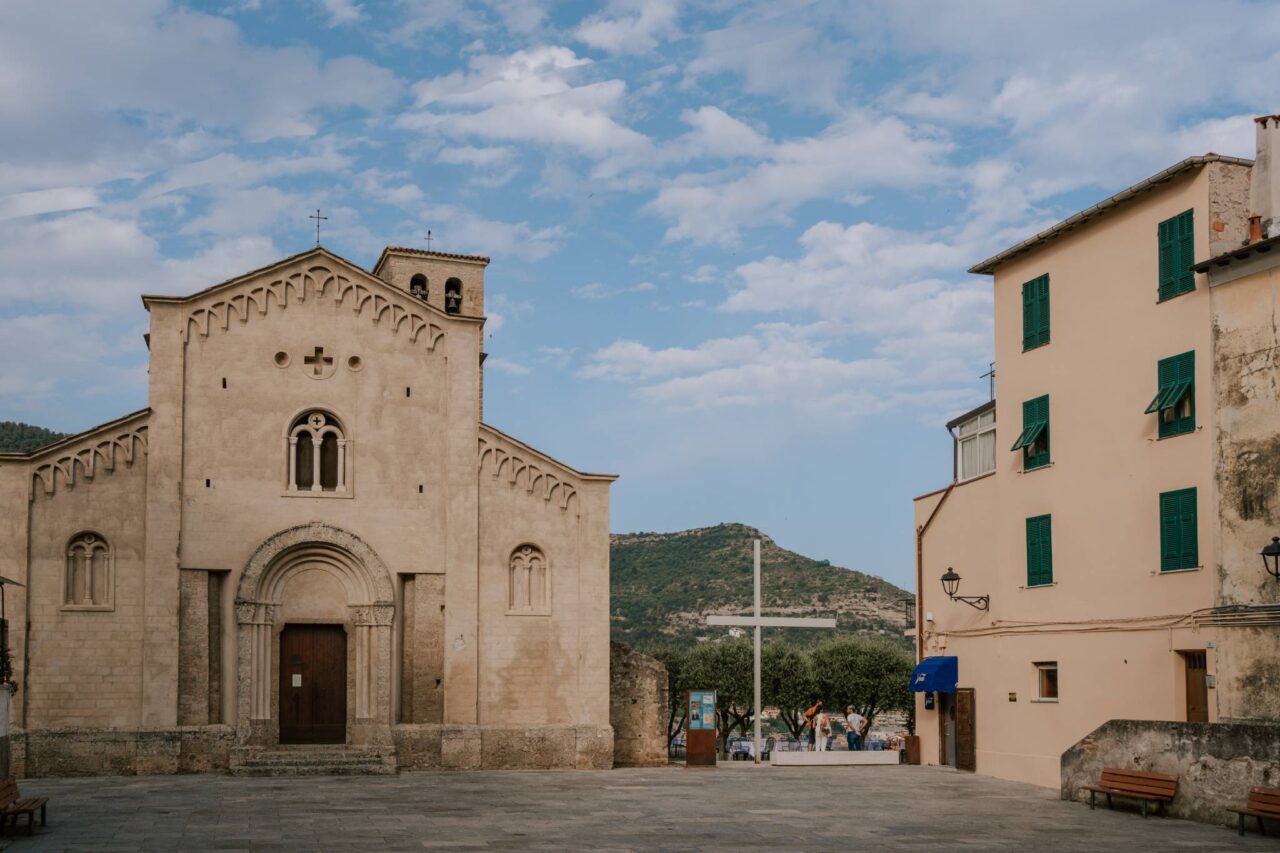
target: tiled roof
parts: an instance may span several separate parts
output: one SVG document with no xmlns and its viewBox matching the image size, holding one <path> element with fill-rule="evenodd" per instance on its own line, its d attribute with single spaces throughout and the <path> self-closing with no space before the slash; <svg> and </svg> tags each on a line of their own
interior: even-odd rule
<svg viewBox="0 0 1280 853">
<path fill-rule="evenodd" d="M 411 247 L 387 246 L 382 253 L 383 258 L 389 253 L 398 253 L 447 259 L 473 261 L 488 264 L 490 260 L 489 256 L 448 253 Z M 381 263 L 382 257 L 378 262 Z"/>
<path fill-rule="evenodd" d="M 1042 245 L 1064 234 L 1114 208 L 1134 199 L 1183 174 L 1211 162 L 1222 162 L 1234 165 L 1252 166 L 1254 161 L 1210 153 L 1205 155 L 1190 157 L 1169 168 L 1114 195 L 993 256 L 970 268 L 968 272 L 978 274 L 994 274 L 996 266 Z"/>
</svg>

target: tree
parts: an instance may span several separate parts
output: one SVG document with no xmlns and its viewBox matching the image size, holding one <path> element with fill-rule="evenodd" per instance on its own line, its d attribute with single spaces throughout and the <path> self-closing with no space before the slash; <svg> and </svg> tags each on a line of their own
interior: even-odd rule
<svg viewBox="0 0 1280 853">
<path fill-rule="evenodd" d="M 668 682 L 668 709 L 667 740 L 668 746 L 683 727 L 687 715 L 686 692 L 691 687 L 687 684 L 685 675 L 688 652 L 674 645 L 657 647 L 648 653 L 666 667 Z"/>
<path fill-rule="evenodd" d="M 814 649 L 812 656 L 817 687 L 826 704 L 834 710 L 852 705 L 862 716 L 871 721 L 882 711 L 909 711 L 913 701 L 909 686 L 914 660 L 909 652 L 887 641 L 846 636 L 828 640 Z"/>
<path fill-rule="evenodd" d="M 685 660 L 684 678 L 687 689 L 715 690 L 717 695 L 717 727 L 723 755 L 727 756 L 729 737 L 736 728 L 745 734 L 752 722 L 753 688 L 753 649 L 751 643 L 742 638 L 720 642 L 708 642 L 700 645 L 691 651 Z"/>
<path fill-rule="evenodd" d="M 56 432 L 40 427 L 12 421 L 0 421 L 0 452 L 28 453 L 66 437 L 65 433 Z"/>
<path fill-rule="evenodd" d="M 803 712 L 811 704 L 817 693 L 812 663 L 807 653 L 784 641 L 777 640 L 763 644 L 762 651 L 762 702 L 766 705 L 777 707 L 781 718 L 793 738 L 802 737 L 805 724 Z"/>
</svg>

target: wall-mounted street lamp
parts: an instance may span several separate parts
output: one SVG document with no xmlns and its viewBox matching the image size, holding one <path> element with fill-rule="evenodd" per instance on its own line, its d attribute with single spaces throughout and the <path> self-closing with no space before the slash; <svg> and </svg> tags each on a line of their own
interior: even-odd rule
<svg viewBox="0 0 1280 853">
<path fill-rule="evenodd" d="M 1260 553 L 1264 563 L 1264 567 L 1268 573 L 1272 575 L 1276 580 L 1280 580 L 1280 537 L 1273 537 L 1270 544 L 1264 547 Z"/>
<path fill-rule="evenodd" d="M 960 596 L 956 594 L 962 577 L 950 567 L 941 577 L 941 581 L 944 591 L 952 601 L 960 601 L 982 611 L 989 611 L 990 595 L 978 596 Z"/>
</svg>

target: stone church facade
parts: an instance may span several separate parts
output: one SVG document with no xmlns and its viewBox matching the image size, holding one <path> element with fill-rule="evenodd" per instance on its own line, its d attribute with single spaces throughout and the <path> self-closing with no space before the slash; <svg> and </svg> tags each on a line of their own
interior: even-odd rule
<svg viewBox="0 0 1280 853">
<path fill-rule="evenodd" d="M 396 768 L 609 767 L 613 748 L 609 716 L 609 475 L 578 472 L 482 422 L 485 258 L 388 247 L 370 273 L 319 247 L 191 295 L 143 297 L 150 318 L 149 407 L 27 455 L 0 454 L 0 574 L 26 584 L 5 596 L 14 674 L 11 741 L 16 772 L 25 775 L 202 771 L 272 772 L 299 759 L 346 772 L 394 772 Z"/>
</svg>

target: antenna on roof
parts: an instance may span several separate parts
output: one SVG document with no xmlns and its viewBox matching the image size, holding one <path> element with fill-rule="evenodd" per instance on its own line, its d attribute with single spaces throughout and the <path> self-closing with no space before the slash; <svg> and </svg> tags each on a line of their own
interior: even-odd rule
<svg viewBox="0 0 1280 853">
<path fill-rule="evenodd" d="M 989 371 L 981 375 L 979 378 L 989 378 L 989 389 L 990 399 L 994 401 L 994 382 L 996 374 L 994 362 L 989 363 Z"/>
<path fill-rule="evenodd" d="M 322 220 L 328 220 L 329 217 L 320 215 L 321 211 L 317 207 L 315 215 L 310 215 L 307 217 L 316 220 L 316 245 L 320 246 L 320 229 Z"/>
</svg>

